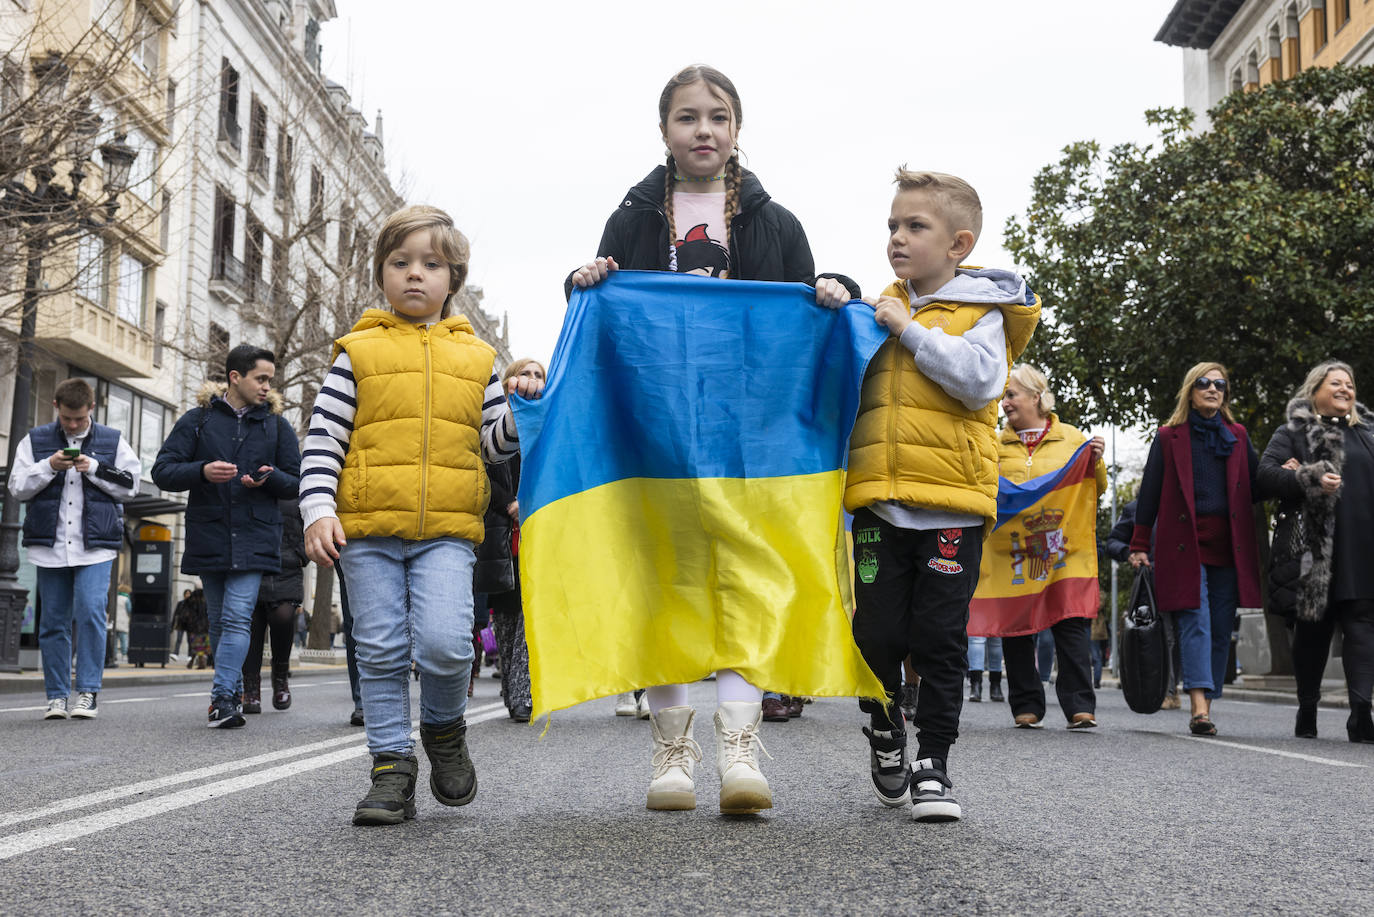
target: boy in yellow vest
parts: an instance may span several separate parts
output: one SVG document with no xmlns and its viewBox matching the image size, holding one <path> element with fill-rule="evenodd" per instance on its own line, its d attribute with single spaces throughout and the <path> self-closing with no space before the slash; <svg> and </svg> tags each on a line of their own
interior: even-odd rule
<svg viewBox="0 0 1374 917">
<path fill-rule="evenodd" d="M 409 679 L 412 654 L 421 676 L 420 738 L 431 766 L 430 789 L 442 805 L 462 806 L 474 799 L 478 781 L 465 743 L 465 712 L 472 657 L 474 545 L 482 542 L 489 487 L 482 461 L 500 463 L 519 453 L 516 431 L 494 364 L 495 349 L 478 339 L 465 316 L 449 316 L 452 296 L 461 288 L 467 273 L 468 245 L 446 214 L 436 208 L 413 205 L 390 216 L 378 235 L 373 276 L 392 309 L 368 309 L 350 332 L 336 342 L 332 365 L 315 403 L 301 467 L 300 503 L 309 557 L 326 568 L 337 561 L 348 591 L 369 749 L 373 756 L 372 787 L 354 811 L 354 825 L 396 824 L 414 816 L 418 763 L 411 737 Z M 536 397 L 543 380 L 525 379 L 516 387 L 521 395 Z"/>
<path fill-rule="evenodd" d="M 956 821 L 962 814 L 947 773 L 948 752 L 957 737 L 967 667 L 966 640 L 968 605 L 977 584 L 984 531 L 995 520 L 999 462 L 994 423 L 1010 365 L 1026 346 L 1039 317 L 1039 301 L 1019 276 L 1007 271 L 958 267 L 973 249 L 982 225 L 981 203 L 973 188 L 954 175 L 901 169 L 889 219 L 888 260 L 899 279 L 872 301 L 876 320 L 892 333 L 868 366 L 850 449 L 844 505 L 853 515 L 856 611 L 853 624 L 856 643 L 892 697 L 900 689 L 902 660 L 909 654 L 921 679 L 916 714 L 918 753 L 914 768 L 907 764 L 905 721 L 894 703 L 861 702 L 872 721 L 864 730 L 870 741 L 872 781 L 879 800 L 893 808 L 911 804 L 911 816 L 918 821 Z"/>
</svg>

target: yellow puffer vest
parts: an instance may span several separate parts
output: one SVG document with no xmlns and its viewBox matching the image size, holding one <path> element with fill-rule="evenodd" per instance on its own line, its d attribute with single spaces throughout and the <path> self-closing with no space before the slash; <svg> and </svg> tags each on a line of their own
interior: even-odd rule
<svg viewBox="0 0 1374 917">
<path fill-rule="evenodd" d="M 479 544 L 484 537 L 483 518 L 489 499 L 489 486 L 481 457 L 479 435 L 484 394 L 494 366 L 495 350 L 475 336 L 468 320 L 458 315 L 429 326 L 419 326 L 382 309 L 369 309 L 349 333 L 336 341 L 334 355 L 341 349 L 349 354 L 357 387 L 357 414 L 337 492 L 337 514 L 347 537 L 396 536 L 415 541 L 453 535 Z"/>
<path fill-rule="evenodd" d="M 859 412 L 851 438 L 844 502 L 850 512 L 879 501 L 894 500 L 914 506 L 995 518 L 998 487 L 997 400 L 972 411 L 919 371 L 911 355 L 896 336 L 890 336 L 870 362 L 863 383 Z M 1038 321 L 1040 303 L 1037 296 L 1033 303 L 977 304 L 934 302 L 921 307 L 913 319 L 926 327 L 940 327 L 945 334 L 963 335 L 990 309 L 999 308 L 1003 314 L 1008 366 L 1022 353 Z M 890 285 L 883 294 L 910 303 L 905 282 Z"/>
<path fill-rule="evenodd" d="M 1028 450 L 1015 431 L 1008 427 L 1002 430 L 999 439 L 1000 476 L 1015 484 L 1021 484 L 1033 478 L 1052 473 L 1065 466 L 1076 451 L 1089 437 L 1073 426 L 1061 422 L 1056 413 L 1049 414 L 1050 427 L 1033 451 Z M 1098 495 L 1102 494 L 1108 486 L 1107 471 L 1104 461 L 1099 457 L 1094 471 Z"/>
</svg>

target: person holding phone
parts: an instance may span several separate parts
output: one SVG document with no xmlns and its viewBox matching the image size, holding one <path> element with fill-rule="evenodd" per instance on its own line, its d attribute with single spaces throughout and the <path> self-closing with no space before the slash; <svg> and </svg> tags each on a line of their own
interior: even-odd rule
<svg viewBox="0 0 1374 917">
<path fill-rule="evenodd" d="M 118 430 L 93 421 L 95 392 L 83 379 L 67 379 L 56 386 L 54 403 L 58 419 L 33 429 L 18 443 L 9 481 L 10 494 L 28 505 L 22 532 L 28 558 L 36 567 L 41 610 L 39 637 L 47 701 L 43 719 L 96 718 L 105 657 L 107 605 L 111 568 L 123 537 L 122 503 L 137 495 L 142 462 Z M 73 628 L 76 634 L 76 703 L 70 706 Z"/>
</svg>

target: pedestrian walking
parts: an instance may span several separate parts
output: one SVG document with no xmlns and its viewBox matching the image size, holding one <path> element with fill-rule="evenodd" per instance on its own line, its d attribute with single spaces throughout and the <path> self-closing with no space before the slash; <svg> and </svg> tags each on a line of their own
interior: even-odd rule
<svg viewBox="0 0 1374 917">
<path fill-rule="evenodd" d="M 131 587 L 128 583 L 121 583 L 118 588 L 115 602 L 114 627 L 118 657 L 127 663 L 129 631 L 132 612 Z"/>
<path fill-rule="evenodd" d="M 309 628 L 309 615 L 303 607 L 298 609 L 295 619 L 295 626 L 296 642 L 299 647 L 303 649 L 306 647 Z"/>
<path fill-rule="evenodd" d="M 1106 552 L 1111 559 L 1122 564 L 1129 564 L 1130 543 L 1134 530 L 1137 501 L 1133 499 L 1123 506 L 1106 539 Z M 1171 654 L 1171 683 L 1169 691 L 1161 705 L 1161 709 L 1180 709 L 1179 686 L 1182 671 L 1177 616 L 1171 612 L 1162 612 Z M 1148 554 L 1150 561 L 1154 560 L 1153 538 Z"/>
<path fill-rule="evenodd" d="M 214 664 L 210 647 L 208 610 L 203 588 L 198 586 L 192 593 L 188 601 L 187 614 L 188 654 L 187 668 L 203 669 Z"/>
<path fill-rule="evenodd" d="M 1260 597 L 1253 503 L 1264 495 L 1257 477 L 1258 458 L 1244 427 L 1233 419 L 1228 405 L 1234 394 L 1224 365 L 1202 361 L 1188 371 L 1179 390 L 1175 409 L 1152 443 L 1139 489 L 1129 562 L 1135 567 L 1153 565 L 1156 603 L 1163 612 L 1174 612 L 1178 621 L 1183 686 L 1190 698 L 1190 733 L 1200 736 L 1215 736 L 1218 730 L 1211 716 L 1211 702 L 1222 695 L 1236 607 L 1259 607 Z M 1153 563 L 1149 554 L 1153 543 L 1158 549 Z"/>
<path fill-rule="evenodd" d="M 1058 677 L 1055 682 L 1056 695 L 1070 729 L 1094 728 L 1097 724 L 1091 660 L 1090 615 L 1095 615 L 1097 600 L 1094 596 L 1092 609 L 1051 608 L 1046 614 L 1054 622 L 1045 633 L 1003 636 L 1003 653 L 1008 675 L 1011 714 L 1019 728 L 1040 728 L 1046 712 L 1044 683 L 1049 679 L 1051 662 L 1037 660 L 1038 642 L 1050 639 L 1058 660 Z M 1084 442 L 1091 442 L 1097 494 L 1101 495 L 1107 488 L 1107 473 L 1102 457 L 1105 443 L 1100 436 L 1090 438 L 1077 429 L 1062 422 L 1054 411 L 1055 399 L 1044 374 L 1026 363 L 1012 366 L 1001 405 L 1006 422 L 998 440 L 999 474 L 1012 484 L 1022 484 L 1064 468 Z"/>
<path fill-rule="evenodd" d="M 840 275 L 816 276 L 810 247 L 800 222 L 766 193 L 757 177 L 741 166 L 737 145 L 742 119 L 741 98 L 729 78 L 712 67 L 686 67 L 667 82 L 659 97 L 659 128 L 668 159 L 629 191 L 607 222 L 594 260 L 573 272 L 566 288 L 593 286 L 617 269 L 652 270 L 749 280 L 800 282 L 815 285 L 817 305 L 836 309 L 860 293 L 857 285 Z M 745 814 L 772 807 L 772 792 L 758 765 L 762 692 L 733 670 L 716 671 L 717 712 L 714 718 L 722 813 Z M 694 762 L 700 754 L 692 735 L 695 711 L 688 703 L 687 684 L 651 686 L 647 693 L 654 747 L 647 808 L 658 810 L 695 809 Z M 629 706 L 623 696 L 617 699 L 617 714 Z"/>
<path fill-rule="evenodd" d="M 276 500 L 295 496 L 301 459 L 295 432 L 281 415 L 283 401 L 271 388 L 276 359 L 270 351 L 242 343 L 227 353 L 225 384 L 207 384 L 198 395 L 197 406 L 183 414 L 160 449 L 152 471 L 155 483 L 165 491 L 189 491 L 181 572 L 199 576 L 204 586 L 215 671 L 207 723 L 211 728 L 240 727 L 245 723 L 240 709 L 243 662 L 249 650 L 251 619 L 262 575 L 280 572 L 281 517 Z"/>
<path fill-rule="evenodd" d="M 1369 561 L 1369 546 L 1374 538 L 1374 434 L 1370 431 L 1368 409 L 1357 403 L 1354 372 L 1348 364 L 1330 360 L 1314 367 L 1287 406 L 1287 421 L 1275 431 L 1259 463 L 1259 481 L 1281 499 L 1271 559 L 1270 588 L 1271 608 L 1286 617 L 1293 634 L 1292 651 L 1299 707 L 1295 723 L 1295 736 L 1315 738 L 1322 677 L 1336 626 L 1342 631 L 1342 658 L 1350 707 L 1347 731 L 1350 742 L 1374 742 L 1371 694 L 1374 689 L 1374 566 Z"/>
<path fill-rule="evenodd" d="M 1002 637 L 968 636 L 969 680 L 970 689 L 968 697 L 969 702 L 983 702 L 983 673 L 986 668 L 989 684 L 989 701 L 1002 703 L 1005 699 L 1002 686 L 1004 658 Z"/>
<path fill-rule="evenodd" d="M 243 713 L 256 714 L 261 712 L 261 674 L 265 637 L 269 632 L 272 655 L 271 678 L 271 701 L 274 709 L 283 711 L 291 707 L 292 699 L 289 687 L 290 658 L 296 615 L 304 600 L 303 567 L 310 562 L 305 553 L 302 521 L 296 499 L 278 500 L 282 520 L 281 573 L 264 575 L 260 584 L 250 626 L 250 643 L 243 665 Z"/>
<path fill-rule="evenodd" d="M 872 305 L 890 336 L 869 363 L 851 442 L 844 505 L 854 515 L 855 639 L 866 660 L 895 700 L 901 687 L 901 662 L 907 655 L 920 678 L 915 720 L 918 747 L 914 771 L 908 766 L 906 725 L 897 704 L 863 700 L 874 792 L 885 806 L 908 806 L 915 821 L 951 821 L 963 816 L 948 771 L 949 752 L 957 737 L 966 676 L 969 603 L 978 583 L 984 531 L 996 519 L 998 479 L 995 420 L 1011 360 L 1024 350 L 1039 318 L 1039 301 L 1020 277 L 1008 271 L 960 268 L 981 233 L 982 207 L 975 189 L 954 175 L 899 169 L 888 224 L 887 258 L 897 278 Z"/>
<path fill-rule="evenodd" d="M 408 683 L 412 654 L 420 673 L 421 707 L 420 737 L 431 767 L 430 789 L 442 805 L 466 805 L 477 795 L 477 776 L 467 750 L 465 713 L 472 655 L 474 545 L 481 542 L 489 491 L 482 461 L 505 462 L 518 452 L 518 441 L 501 383 L 493 371 L 495 350 L 475 336 L 466 317 L 450 314 L 452 296 L 461 289 L 468 270 L 468 243 L 446 214 L 434 207 L 410 206 L 390 215 L 378 235 L 372 273 L 391 309 L 367 309 L 350 333 L 339 339 L 311 417 L 300 503 L 309 557 L 325 567 L 337 563 L 348 590 L 368 744 L 373 759 L 371 787 L 354 812 L 355 825 L 397 824 L 415 814 L 414 791 L 418 767 L 411 735 Z M 521 379 L 516 391 L 531 397 L 542 391 L 542 382 Z"/>
<path fill-rule="evenodd" d="M 91 416 L 96 393 L 84 379 L 67 379 L 56 385 L 53 404 L 58 419 L 31 429 L 17 445 L 8 483 L 11 496 L 27 505 L 21 536 L 30 562 L 34 564 L 41 609 L 39 636 L 46 696 L 45 719 L 96 718 L 107 643 L 107 604 L 112 565 L 123 539 L 123 503 L 136 496 L 143 466 L 119 430 L 94 422 Z M 69 706 L 72 685 L 73 631 L 75 631 L 76 703 Z"/>
<path fill-rule="evenodd" d="M 184 638 L 189 652 L 189 640 L 187 632 L 188 603 L 193 591 L 189 588 L 183 590 L 183 597 L 176 605 L 171 618 L 171 643 L 169 649 L 170 661 L 178 661 Z"/>
</svg>

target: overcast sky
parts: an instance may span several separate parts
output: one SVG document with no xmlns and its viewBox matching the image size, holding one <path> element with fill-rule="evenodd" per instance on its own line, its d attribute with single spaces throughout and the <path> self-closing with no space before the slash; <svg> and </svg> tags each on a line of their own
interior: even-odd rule
<svg viewBox="0 0 1374 917">
<path fill-rule="evenodd" d="M 348 86 L 369 123 L 382 108 L 389 171 L 404 196 L 448 209 L 473 244 L 470 283 L 483 287 L 489 312 L 508 312 L 514 356 L 550 357 L 565 313 L 561 282 L 569 271 L 593 256 L 605 221 L 628 188 L 663 160 L 656 100 L 668 77 L 687 64 L 708 63 L 729 74 L 741 94 L 744 114 L 739 146 L 768 191 L 803 221 L 819 270 L 848 273 L 873 294 L 891 280 L 884 251 L 892 172 L 899 163 L 960 174 L 978 188 L 985 210 L 984 232 L 971 262 L 1013 267 L 1001 244 L 1003 223 L 1026 206 L 1032 175 L 1074 140 L 1093 138 L 1104 144 L 1153 139 L 1141 116 L 1147 108 L 1182 104 L 1182 52 L 1152 41 L 1174 0 L 918 0 L 902 3 L 747 0 L 714 4 L 599 2 L 454 3 L 449 0 L 336 0 L 340 17 L 323 28 L 325 75 Z"/>
</svg>

